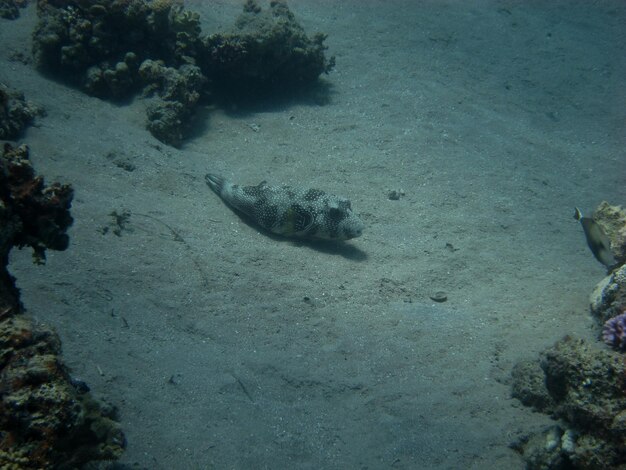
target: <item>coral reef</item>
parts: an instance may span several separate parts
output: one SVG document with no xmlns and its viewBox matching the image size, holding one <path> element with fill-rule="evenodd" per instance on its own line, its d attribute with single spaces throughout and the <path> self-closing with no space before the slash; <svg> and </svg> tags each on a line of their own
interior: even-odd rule
<svg viewBox="0 0 626 470">
<path fill-rule="evenodd" d="M 601 325 L 611 318 L 622 313 L 626 304 L 626 265 L 622 265 L 598 283 L 595 288 L 590 297 L 590 309 L 592 315 L 598 322 Z"/>
<path fill-rule="evenodd" d="M 0 0 L 0 17 L 7 19 L 17 19 L 20 15 L 19 9 L 24 7 L 28 4 L 28 0 Z"/>
<path fill-rule="evenodd" d="M 43 109 L 31 103 L 26 101 L 22 93 L 12 89 L 0 82 L 0 139 L 5 140 L 14 140 L 20 137 L 25 128 L 32 123 L 35 117 L 41 115 L 45 114 Z"/>
<path fill-rule="evenodd" d="M 147 107 L 148 128 L 156 138 L 171 145 L 179 145 L 184 138 L 201 98 L 215 97 L 215 91 L 220 90 L 232 97 L 250 97 L 268 90 L 282 91 L 312 84 L 322 73 L 326 73 L 334 66 L 334 58 L 325 59 L 324 34 L 316 34 L 309 39 L 283 1 L 271 0 L 269 10 L 262 10 L 254 0 L 248 0 L 232 32 L 202 37 L 199 15 L 184 9 L 181 0 L 99 0 L 95 2 L 80 0 L 38 0 L 39 21 L 33 36 L 34 54 L 41 69 L 72 83 L 87 93 L 105 99 L 123 100 L 143 88 L 144 94 L 156 93 L 159 97 Z"/>
<path fill-rule="evenodd" d="M 327 73 L 334 67 L 334 56 L 327 60 L 324 53 L 327 47 L 323 45 L 326 36 L 321 33 L 308 37 L 283 0 L 271 0 L 269 10 L 262 10 L 256 0 L 246 0 L 243 13 L 238 17 L 232 32 L 213 34 L 204 39 L 203 59 L 203 68 L 209 77 L 218 87 L 232 94 L 255 93 L 267 88 L 282 89 L 312 84 L 323 73 Z"/>
<path fill-rule="evenodd" d="M 602 227 L 610 241 L 611 249 L 617 262 L 611 273 L 598 283 L 590 297 L 590 308 L 592 315 L 601 327 L 610 323 L 615 327 L 619 326 L 620 322 L 612 323 L 612 319 L 623 314 L 626 309 L 626 262 L 626 211 L 620 206 L 612 206 L 604 200 L 594 212 L 593 217 Z"/>
<path fill-rule="evenodd" d="M 199 16 L 184 10 L 180 1 L 162 1 L 131 0 L 122 2 L 115 0 L 101 0 L 97 2 L 39 0 L 38 5 L 39 22 L 34 33 L 34 53 L 38 63 L 42 68 L 55 72 L 64 78 L 73 82 L 92 94 L 105 98 L 118 98 L 130 95 L 138 85 L 138 67 L 145 59 L 159 59 L 169 66 L 177 67 L 186 63 L 194 63 L 200 33 Z"/>
<path fill-rule="evenodd" d="M 626 359 L 623 353 L 626 349 L 626 266 L 624 262 L 624 235 L 626 231 L 626 218 L 621 207 L 602 202 L 592 217 L 605 231 L 611 243 L 611 248 L 618 262 L 611 274 L 603 279 L 596 287 L 590 298 L 590 310 L 599 325 L 603 325 L 602 338 L 607 345 L 619 351 L 610 351 L 600 343 L 588 344 L 582 340 L 566 337 L 542 353 L 539 361 L 524 361 L 517 364 L 512 373 L 513 381 L 512 394 L 524 404 L 558 419 L 560 423 L 511 445 L 525 457 L 528 469 L 549 469 L 564 470 L 613 468 L 626 470 Z"/>
<path fill-rule="evenodd" d="M 604 200 L 594 211 L 593 218 L 602 227 L 610 241 L 611 249 L 617 263 L 612 268 L 612 272 L 597 284 L 590 297 L 590 309 L 592 314 L 601 326 L 612 318 L 623 313 L 626 306 L 626 263 L 626 211 L 620 206 L 612 206 Z"/>
<path fill-rule="evenodd" d="M 160 140 L 176 147 L 181 143 L 192 116 L 192 112 L 200 99 L 202 90 L 207 80 L 196 65 L 184 65 L 179 68 L 166 67 L 161 61 L 146 60 L 140 65 L 139 74 L 146 84 L 145 93 L 156 93 L 159 97 L 147 107 L 148 127 L 152 134 Z"/>
<path fill-rule="evenodd" d="M 28 148 L 24 145 L 14 148 L 10 144 L 5 144 L 2 157 L 2 173 L 0 173 L 0 195 L 2 199 L 4 212 L 10 211 L 13 223 L 19 222 L 19 230 L 14 230 L 11 238 L 7 240 L 11 245 L 20 247 L 29 246 L 33 248 L 36 260 L 41 261 L 45 260 L 45 249 L 64 250 L 68 247 L 69 239 L 66 231 L 73 221 L 69 211 L 73 194 L 71 186 L 55 183 L 46 187 L 42 176 L 36 176 L 32 167 L 29 162 Z"/>
<path fill-rule="evenodd" d="M 45 186 L 42 177 L 36 176 L 28 158 L 28 149 L 24 146 L 16 148 L 6 144 L 0 157 L 0 446 L 0 468 L 35 469 L 76 468 L 90 461 L 117 459 L 121 454 L 125 444 L 124 436 L 115 420 L 114 410 L 95 401 L 84 383 L 72 379 L 61 359 L 61 346 L 59 338 L 53 331 L 35 324 L 24 312 L 14 280 L 7 271 L 8 255 L 13 246 L 29 246 L 33 248 L 36 260 L 43 260 L 45 248 L 64 250 L 68 245 L 67 229 L 73 221 L 69 213 L 72 196 L 71 186 L 56 184 Z"/>
<path fill-rule="evenodd" d="M 179 144 L 198 103 L 206 79 L 195 63 L 201 43 L 199 15 L 183 9 L 182 1 L 168 0 L 131 0 L 122 2 L 117 0 L 101 0 L 97 2 L 38 0 L 39 22 L 34 34 L 34 53 L 40 67 L 72 83 L 91 95 L 106 99 L 122 100 L 145 87 L 150 91 L 157 91 L 164 97 L 161 102 L 148 106 L 148 128 L 154 136 L 166 143 L 174 145 Z M 182 92 L 183 87 L 189 87 L 188 91 Z M 176 86 L 177 92 L 170 92 Z M 160 67 L 153 66 L 158 61 Z"/>
<path fill-rule="evenodd" d="M 513 369 L 513 396 L 526 405 L 560 420 L 561 426 L 551 428 L 538 435 L 528 437 L 512 445 L 527 458 L 529 469 L 584 469 L 615 468 L 619 465 L 626 465 L 626 364 L 622 355 L 618 353 L 594 348 L 582 340 L 566 337 L 542 353 L 539 363 L 532 361 L 521 362 Z"/>
</svg>

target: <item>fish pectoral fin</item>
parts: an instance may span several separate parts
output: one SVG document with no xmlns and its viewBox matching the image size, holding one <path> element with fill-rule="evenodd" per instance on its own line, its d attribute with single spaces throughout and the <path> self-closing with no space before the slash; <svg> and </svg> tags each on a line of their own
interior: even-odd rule
<svg viewBox="0 0 626 470">
<path fill-rule="evenodd" d="M 301 233 L 305 234 L 309 232 L 313 226 L 314 222 L 314 219 L 311 213 L 306 212 L 304 213 L 298 214 L 295 225 L 297 233 Z"/>
<path fill-rule="evenodd" d="M 313 227 L 314 221 L 313 215 L 297 204 L 288 209 L 281 221 L 273 227 L 272 231 L 284 235 L 306 235 L 311 229 Z"/>
</svg>

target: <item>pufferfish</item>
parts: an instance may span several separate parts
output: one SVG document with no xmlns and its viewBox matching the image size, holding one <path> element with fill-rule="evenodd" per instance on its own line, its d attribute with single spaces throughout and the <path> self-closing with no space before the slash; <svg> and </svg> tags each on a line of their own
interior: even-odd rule
<svg viewBox="0 0 626 470">
<path fill-rule="evenodd" d="M 346 240 L 358 237 L 362 234 L 364 225 L 360 218 L 352 212 L 350 201 L 345 198 L 331 195 L 317 189 L 299 189 L 287 185 L 275 186 L 268 185 L 265 181 L 256 186 L 242 186 L 232 183 L 217 175 L 207 174 L 205 178 L 207 185 L 229 206 L 245 215 L 254 222 L 269 231 L 282 236 L 316 240 Z"/>
</svg>

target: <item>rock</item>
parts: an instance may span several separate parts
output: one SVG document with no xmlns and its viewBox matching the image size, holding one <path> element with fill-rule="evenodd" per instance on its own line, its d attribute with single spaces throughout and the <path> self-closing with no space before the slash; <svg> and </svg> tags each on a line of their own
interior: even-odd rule
<svg viewBox="0 0 626 470">
<path fill-rule="evenodd" d="M 7 86 L 0 83 L 0 140 L 16 140 L 22 135 L 26 127 L 32 123 L 35 117 L 45 115 L 43 108 L 37 106 L 25 100 L 24 95 L 20 92 L 12 89 Z"/>
<path fill-rule="evenodd" d="M 601 326 L 608 320 L 622 313 L 626 305 L 626 265 L 622 265 L 611 274 L 598 283 L 594 289 L 590 297 L 590 309 L 592 314 Z"/>
<path fill-rule="evenodd" d="M 91 461 L 117 459 L 125 448 L 125 438 L 116 420 L 114 407 L 105 406 L 93 399 L 85 385 L 73 380 L 61 357 L 61 343 L 57 334 L 48 328 L 36 325 L 25 313 L 12 277 L 7 270 L 9 252 L 13 246 L 28 246 L 34 249 L 35 261 L 43 262 L 46 249 L 65 250 L 69 241 L 66 232 L 73 220 L 69 212 L 73 193 L 70 186 L 56 183 L 46 186 L 41 176 L 36 176 L 28 158 L 28 149 L 25 145 L 15 148 L 6 143 L 0 158 L 0 288 L 0 468 L 14 469 L 29 468 L 78 468 Z"/>
<path fill-rule="evenodd" d="M 6 19 L 17 19 L 20 15 L 19 9 L 24 7 L 28 4 L 28 0 L 0 0 L 0 17 Z"/>
<path fill-rule="evenodd" d="M 525 457 L 529 468 L 560 468 L 574 469 L 617 468 L 617 464 L 624 464 L 624 451 L 626 444 L 626 435 L 623 430 L 624 422 L 622 415 L 626 405 L 626 395 L 624 391 L 626 372 L 626 365 L 621 354 L 593 347 L 582 340 L 566 337 L 543 352 L 539 361 L 540 371 L 535 363 L 524 361 L 513 369 L 513 396 L 526 405 L 548 414 L 561 422 L 561 428 L 568 431 L 561 434 L 560 452 L 556 461 L 554 452 L 546 450 L 543 437 L 532 436 L 513 446 Z"/>
<path fill-rule="evenodd" d="M 324 34 L 318 34 L 308 37 L 283 1 L 272 0 L 269 10 L 263 11 L 254 0 L 248 0 L 232 32 L 202 37 L 199 15 L 184 8 L 182 0 L 100 0 L 96 3 L 82 0 L 43 0 L 38 3 L 39 20 L 33 36 L 33 52 L 39 67 L 95 96 L 105 99 L 124 100 L 143 88 L 143 95 L 157 93 L 160 99 L 148 105 L 148 128 L 156 138 L 171 145 L 179 145 L 190 127 L 197 105 L 202 98 L 215 98 L 217 89 L 232 98 L 262 95 L 270 88 L 275 92 L 313 85 L 322 73 L 327 73 L 333 67 L 334 59 L 325 59 Z"/>
<path fill-rule="evenodd" d="M 324 42 L 326 35 L 319 33 L 309 38 L 283 0 L 271 1 L 269 10 L 263 10 L 255 0 L 248 0 L 230 32 L 210 35 L 203 40 L 202 67 L 206 74 L 222 92 L 234 97 L 249 96 L 252 90 L 257 93 L 269 90 L 282 90 L 309 86 L 317 80 L 321 74 L 329 72 L 334 66 L 334 57 L 326 59 Z"/>
</svg>

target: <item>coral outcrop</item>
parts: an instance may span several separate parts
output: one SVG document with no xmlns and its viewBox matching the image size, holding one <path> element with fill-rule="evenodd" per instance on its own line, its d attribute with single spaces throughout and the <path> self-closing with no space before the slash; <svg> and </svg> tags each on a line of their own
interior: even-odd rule
<svg viewBox="0 0 626 470">
<path fill-rule="evenodd" d="M 593 317 L 597 320 L 600 325 L 604 323 L 611 318 L 622 313 L 626 305 L 626 265 L 622 265 L 614 270 L 611 274 L 602 279 L 596 286 L 590 297 L 590 309 Z"/>
<path fill-rule="evenodd" d="M 244 94 L 256 93 L 266 88 L 277 89 L 291 88 L 310 84 L 318 79 L 321 74 L 330 72 L 334 65 L 334 57 L 326 59 L 324 42 L 326 35 L 318 33 L 309 38 L 283 0 L 271 0 L 269 9 L 263 10 L 256 0 L 246 0 L 243 13 L 238 17 L 232 31 L 210 35 L 203 40 L 203 64 L 209 78 L 221 89 L 234 94 Z"/>
<path fill-rule="evenodd" d="M 123 100 L 142 90 L 144 95 L 155 94 L 157 98 L 147 106 L 148 128 L 157 139 L 172 145 L 179 145 L 186 134 L 199 103 L 221 93 L 228 93 L 230 97 L 252 97 L 268 90 L 281 91 L 310 85 L 334 66 L 334 58 L 326 59 L 323 33 L 308 37 L 284 1 L 272 0 L 269 9 L 263 11 L 256 1 L 248 0 L 232 31 L 202 37 L 199 15 L 183 8 L 182 0 L 99 0 L 95 2 L 80 0 L 38 0 L 39 21 L 34 34 L 34 54 L 40 68 L 73 84 L 87 93 L 104 99 Z"/>
<path fill-rule="evenodd" d="M 620 464 L 626 465 L 626 365 L 623 355 L 612 351 L 601 350 L 578 339 L 567 337 L 542 353 L 539 362 L 528 361 L 517 364 L 513 371 L 513 396 L 526 405 L 560 420 L 560 425 L 546 430 L 540 439 L 527 438 L 513 445 L 525 455 L 531 469 L 582 469 L 615 468 Z M 552 444 L 549 436 L 554 436 Z"/>
<path fill-rule="evenodd" d="M 145 93 L 156 95 L 152 102 L 147 106 L 148 128 L 153 135 L 163 142 L 176 146 L 180 145 L 185 135 L 194 110 L 200 99 L 203 88 L 207 80 L 196 65 L 186 64 L 177 69 L 172 67 L 167 67 L 160 61 L 153 61 L 148 59 L 141 64 L 139 75 L 146 84 Z"/>
<path fill-rule="evenodd" d="M 567 336 L 542 353 L 539 361 L 524 361 L 517 364 L 512 373 L 513 379 L 512 394 L 523 403 L 558 420 L 558 424 L 525 438 L 511 445 L 525 457 L 528 469 L 585 470 L 611 468 L 626 470 L 626 357 L 623 353 L 626 349 L 626 266 L 624 262 L 626 219 L 623 208 L 603 202 L 594 213 L 593 218 L 604 230 L 611 243 L 611 248 L 618 262 L 611 274 L 601 281 L 590 296 L 590 311 L 597 322 L 598 341 L 591 344 Z"/>
<path fill-rule="evenodd" d="M 181 0 L 131 0 L 127 1 L 103 0 L 97 2 L 38 0 L 39 21 L 34 34 L 34 54 L 40 68 L 64 79 L 91 95 L 105 99 L 122 100 L 145 88 L 147 92 L 156 91 L 163 96 L 162 100 L 148 106 L 148 128 L 159 140 L 172 145 L 178 145 L 190 120 L 196 109 L 206 79 L 196 64 L 200 39 L 199 15 L 184 9 Z M 170 92 L 176 85 L 178 93 Z M 180 90 L 185 87 L 190 87 L 185 93 Z"/>
<path fill-rule="evenodd" d="M 65 250 L 69 240 L 66 232 L 72 221 L 69 211 L 72 198 L 71 186 L 55 183 L 46 187 L 41 176 L 36 176 L 28 158 L 27 146 L 15 148 L 6 143 L 0 158 L 0 446 L 0 469 L 43 469 L 76 468 L 90 461 L 117 459 L 124 449 L 125 440 L 112 408 L 93 400 L 85 383 L 73 379 L 61 360 L 61 345 L 58 336 L 49 329 L 35 324 L 24 312 L 14 280 L 7 270 L 9 252 L 13 246 L 33 248 L 36 261 L 43 262 L 45 249 Z"/>
<path fill-rule="evenodd" d="M 12 89 L 0 82 L 0 140 L 14 140 L 19 138 L 22 134 L 25 128 L 32 123 L 35 117 L 45 114 L 42 108 L 35 105 L 25 100 L 23 93 Z"/>
<path fill-rule="evenodd" d="M 28 4 L 28 0 L 0 0 L 0 17 L 7 19 L 15 19 L 19 17 L 20 13 L 19 9 L 24 7 Z"/>
<path fill-rule="evenodd" d="M 126 1 L 106 0 L 91 2 L 76 0 L 63 1 L 38 0 L 39 22 L 34 33 L 34 53 L 39 65 L 46 70 L 54 72 L 94 95 L 105 98 L 122 98 L 131 94 L 141 83 L 138 74 L 139 65 L 146 59 L 162 60 L 166 65 L 176 67 L 188 63 L 194 63 L 200 30 L 198 15 L 183 10 L 182 2 L 161 0 L 157 1 L 133 0 Z"/>
</svg>

